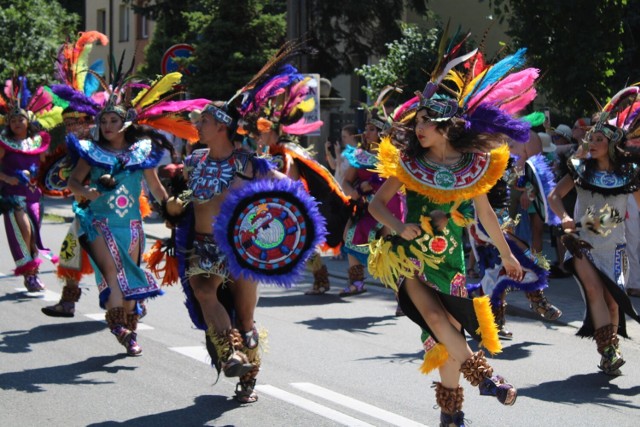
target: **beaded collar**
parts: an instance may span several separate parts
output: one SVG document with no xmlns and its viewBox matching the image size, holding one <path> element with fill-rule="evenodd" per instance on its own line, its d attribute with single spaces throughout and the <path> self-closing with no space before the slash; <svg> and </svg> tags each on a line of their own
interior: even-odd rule
<svg viewBox="0 0 640 427">
<path fill-rule="evenodd" d="M 568 161 L 569 170 L 576 185 L 588 190 L 605 195 L 625 194 L 633 192 L 638 189 L 638 175 L 640 171 L 637 164 L 633 163 L 625 164 L 622 175 L 606 171 L 592 171 L 587 174 L 587 164 L 583 159 L 579 159 L 574 157 Z"/>
</svg>

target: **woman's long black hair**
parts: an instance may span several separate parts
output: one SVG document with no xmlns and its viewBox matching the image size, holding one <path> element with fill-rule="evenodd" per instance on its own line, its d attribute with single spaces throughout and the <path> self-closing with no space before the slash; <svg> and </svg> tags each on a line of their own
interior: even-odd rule
<svg viewBox="0 0 640 427">
<path fill-rule="evenodd" d="M 495 134 L 479 133 L 466 129 L 466 123 L 462 118 L 454 117 L 449 120 L 436 122 L 436 129 L 442 133 L 456 151 L 464 153 L 467 152 L 486 152 L 507 141 L 501 134 Z M 416 116 L 409 122 L 409 126 L 413 131 L 409 133 L 407 146 L 404 150 L 405 154 L 411 158 L 417 158 L 423 156 L 429 149 L 422 147 L 415 133 L 416 122 L 417 113 L 425 108 L 421 108 L 416 111 Z"/>
<path fill-rule="evenodd" d="M 170 151 L 172 157 L 174 156 L 175 150 L 173 146 L 164 135 L 156 130 L 146 126 L 131 124 L 124 132 L 124 138 L 129 146 L 142 139 L 150 139 L 153 143 L 161 146 L 161 147 Z M 104 137 L 100 130 L 99 135 L 98 143 L 103 146 L 108 146 L 109 142 Z M 99 127 L 99 124 L 95 125 Z"/>
</svg>

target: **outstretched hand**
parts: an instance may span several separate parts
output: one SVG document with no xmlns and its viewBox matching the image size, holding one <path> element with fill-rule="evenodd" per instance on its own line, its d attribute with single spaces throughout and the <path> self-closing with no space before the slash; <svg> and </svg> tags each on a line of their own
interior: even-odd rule
<svg viewBox="0 0 640 427">
<path fill-rule="evenodd" d="M 501 256 L 502 260 L 503 266 L 507 275 L 511 278 L 517 281 L 521 281 L 524 277 L 524 273 L 522 268 L 519 262 L 511 252 L 508 256 Z"/>
</svg>

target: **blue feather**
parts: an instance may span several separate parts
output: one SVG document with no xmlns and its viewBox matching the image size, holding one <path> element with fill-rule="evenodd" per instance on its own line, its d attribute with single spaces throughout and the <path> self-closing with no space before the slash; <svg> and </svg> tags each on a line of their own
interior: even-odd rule
<svg viewBox="0 0 640 427">
<path fill-rule="evenodd" d="M 20 87 L 20 107 L 24 109 L 26 109 L 27 106 L 29 101 L 30 100 L 32 95 L 28 88 L 28 82 L 26 77 L 22 76 L 21 76 L 17 79 L 19 79 Z"/>
<path fill-rule="evenodd" d="M 524 65 L 526 58 L 525 59 L 526 48 L 521 48 L 514 54 L 504 58 L 493 66 L 490 69 L 479 83 L 479 86 L 473 89 L 465 99 L 464 103 L 466 104 L 471 96 L 479 93 L 486 88 L 500 80 L 513 70 Z"/>
<path fill-rule="evenodd" d="M 85 79 L 84 86 L 83 90 L 85 95 L 89 97 L 97 91 L 100 86 L 100 83 L 98 79 L 95 75 L 91 73 L 87 73 Z M 94 71 L 97 75 L 103 76 L 105 71 L 104 65 L 104 61 L 101 59 L 99 59 L 90 66 L 90 70 Z"/>
</svg>

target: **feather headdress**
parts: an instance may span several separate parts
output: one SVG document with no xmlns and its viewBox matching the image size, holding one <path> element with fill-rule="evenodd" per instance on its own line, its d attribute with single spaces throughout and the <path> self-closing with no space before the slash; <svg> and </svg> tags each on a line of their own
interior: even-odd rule
<svg viewBox="0 0 640 427">
<path fill-rule="evenodd" d="M 630 157 L 635 162 L 640 161 L 640 88 L 636 85 L 632 85 L 621 90 L 612 97 L 603 107 L 596 101 L 600 111 L 597 115 L 598 118 L 594 125 L 588 132 L 583 143 L 588 146 L 591 134 L 598 132 L 602 133 L 609 139 L 609 155 L 611 160 L 615 161 L 618 153 L 622 153 L 626 157 Z"/>
<path fill-rule="evenodd" d="M 4 89 L 0 95 L 0 124 L 4 124 L 8 122 L 10 118 L 15 115 L 21 115 L 27 118 L 29 122 L 36 122 L 46 129 L 50 129 L 58 125 L 62 122 L 62 108 L 53 106 L 53 95 L 44 87 L 38 87 L 34 93 L 29 90 L 27 78 L 21 76 L 6 81 Z"/>
<path fill-rule="evenodd" d="M 239 133 L 256 133 L 275 130 L 294 135 L 302 135 L 310 133 L 320 128 L 323 123 L 319 120 L 308 122 L 303 115 L 315 109 L 315 94 L 319 89 L 316 81 L 299 73 L 297 69 L 288 62 L 297 55 L 310 52 L 304 41 L 291 41 L 286 43 L 279 50 L 247 84 L 232 99 L 242 97 L 239 110 L 242 117 Z"/>
<path fill-rule="evenodd" d="M 75 43 L 68 41 L 61 46 L 58 53 L 56 68 L 56 76 L 60 84 L 50 86 L 52 91 L 61 101 L 56 104 L 62 106 L 71 114 L 84 114 L 92 117 L 98 114 L 104 103 L 106 97 L 96 94 L 101 85 L 97 76 L 103 76 L 105 71 L 103 60 L 98 60 L 89 66 L 88 59 L 94 43 L 99 42 L 102 46 L 107 45 L 109 41 L 106 35 L 96 31 L 80 32 Z"/>
<path fill-rule="evenodd" d="M 152 127 L 158 130 L 166 131 L 190 142 L 195 142 L 198 138 L 197 131 L 189 119 L 188 114 L 195 110 L 202 110 L 210 101 L 206 99 L 180 100 L 173 100 L 183 93 L 177 89 L 182 77 L 182 73 L 176 72 L 165 74 L 149 84 L 136 81 L 132 75 L 133 60 L 128 70 L 123 69 L 124 57 L 124 51 L 117 67 L 111 66 L 111 85 L 107 84 L 101 76 L 91 70 L 88 72 L 96 77 L 106 93 L 107 100 L 103 108 L 96 115 L 96 124 L 98 124 L 101 115 L 108 112 L 118 114 L 124 121 L 123 129 L 135 123 Z M 98 127 L 93 129 L 93 138 L 98 139 Z"/>
<path fill-rule="evenodd" d="M 517 119 L 511 116 L 527 106 L 536 96 L 534 83 L 539 74 L 539 69 L 529 68 L 516 72 L 524 65 L 526 49 L 521 49 L 494 64 L 487 64 L 482 53 L 475 49 L 465 54 L 460 53 L 470 34 L 463 35 L 459 32 L 447 42 L 446 29 L 440 43 L 438 52 L 439 60 L 423 91 L 396 109 L 393 115 L 395 121 L 407 122 L 413 118 L 418 109 L 427 108 L 430 121 L 445 121 L 456 117 L 465 121 L 467 129 L 481 133 L 502 133 L 517 141 L 524 142 L 528 140 L 530 125 Z M 464 64 L 464 71 L 457 68 Z"/>
</svg>

